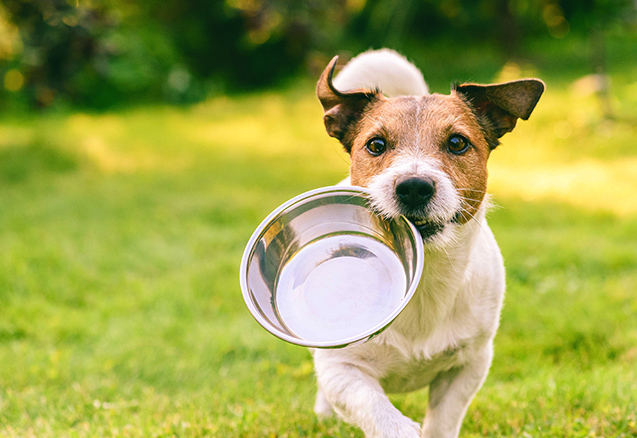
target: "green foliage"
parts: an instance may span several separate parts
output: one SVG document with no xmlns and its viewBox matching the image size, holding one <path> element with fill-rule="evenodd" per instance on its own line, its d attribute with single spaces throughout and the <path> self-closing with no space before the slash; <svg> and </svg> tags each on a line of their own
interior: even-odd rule
<svg viewBox="0 0 637 438">
<path fill-rule="evenodd" d="M 603 35 L 617 27 L 630 28 L 635 26 L 635 6 L 630 0 L 547 1 L 475 0 L 319 0 L 307 1 L 285 0 L 107 0 L 32 0 L 26 1 L 4 0 L 0 5 L 0 73 L 5 83 L 0 93 L 6 103 L 22 103 L 33 108 L 64 104 L 102 109 L 125 103 L 164 100 L 173 103 L 187 103 L 225 92 L 247 90 L 281 84 L 287 79 L 309 71 L 314 75 L 334 53 L 359 51 L 386 46 L 401 50 L 417 47 L 425 50 L 443 45 L 466 45 L 468 40 L 477 47 L 489 47 L 488 53 L 514 60 L 529 58 L 527 46 L 538 40 L 563 39 L 573 34 L 599 40 L 597 49 L 586 55 L 594 69 L 603 64 Z"/>
<path fill-rule="evenodd" d="M 135 21 L 134 11 L 129 7 L 121 7 L 114 2 L 100 2 L 84 4 L 80 7 L 75 1 L 58 0 L 54 1 L 33 0 L 28 2 L 6 2 L 4 9 L 14 23 L 18 26 L 20 39 L 16 44 L 20 48 L 0 71 L 3 75 L 11 68 L 18 72 L 24 79 L 22 94 L 33 106 L 46 107 L 59 100 L 71 102 L 77 105 L 100 108 L 111 105 L 121 99 L 127 99 L 161 97 L 161 90 L 171 69 L 176 64 L 176 57 L 172 42 L 150 21 Z"/>
</svg>

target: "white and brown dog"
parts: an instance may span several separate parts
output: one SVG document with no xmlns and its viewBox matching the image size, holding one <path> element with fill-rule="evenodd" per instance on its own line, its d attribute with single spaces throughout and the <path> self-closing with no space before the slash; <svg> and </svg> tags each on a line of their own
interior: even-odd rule
<svg viewBox="0 0 637 438">
<path fill-rule="evenodd" d="M 457 437 L 467 408 L 488 374 L 493 354 L 493 340 L 498 326 L 505 285 L 503 261 L 498 247 L 484 217 L 488 208 L 487 185 L 487 159 L 502 135 L 513 129 L 518 118 L 527 120 L 544 90 L 544 83 L 534 78 L 493 85 L 464 84 L 455 86 L 449 95 L 429 94 L 420 71 L 399 54 L 386 49 L 364 53 L 353 59 L 333 81 L 337 57 L 332 60 L 318 81 L 317 94 L 324 110 L 324 122 L 329 135 L 340 140 L 351 158 L 350 178 L 345 183 L 369 188 L 372 204 L 379 214 L 389 217 L 405 216 L 417 226 L 424 241 L 426 262 L 420 285 L 411 302 L 388 329 L 367 343 L 337 350 L 317 350 L 313 352 L 318 385 L 315 411 L 319 416 L 338 415 L 361 428 L 369 438 L 438 438 Z M 428 385 L 430 389 L 428 409 L 422 425 L 406 417 L 392 405 L 385 393 L 411 391 Z"/>
</svg>

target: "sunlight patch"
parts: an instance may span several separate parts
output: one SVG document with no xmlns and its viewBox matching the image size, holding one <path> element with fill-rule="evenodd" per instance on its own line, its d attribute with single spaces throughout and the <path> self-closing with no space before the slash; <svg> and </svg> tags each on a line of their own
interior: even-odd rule
<svg viewBox="0 0 637 438">
<path fill-rule="evenodd" d="M 627 158 L 620 161 L 602 162 L 584 160 L 569 164 L 535 164 L 525 168 L 494 163 L 490 170 L 490 192 L 497 195 L 517 196 L 528 201 L 549 200 L 558 200 L 586 210 L 606 210 L 621 216 L 637 215 L 637 172 L 637 158 Z"/>
<path fill-rule="evenodd" d="M 134 154 L 127 154 L 117 151 L 109 145 L 102 137 L 94 135 L 84 138 L 81 144 L 82 151 L 89 161 L 97 167 L 102 173 L 132 173 L 143 170 L 153 170 L 157 169 L 166 170 L 182 170 L 189 166 L 184 160 L 169 160 L 151 153 L 152 147 L 149 146 Z"/>
</svg>

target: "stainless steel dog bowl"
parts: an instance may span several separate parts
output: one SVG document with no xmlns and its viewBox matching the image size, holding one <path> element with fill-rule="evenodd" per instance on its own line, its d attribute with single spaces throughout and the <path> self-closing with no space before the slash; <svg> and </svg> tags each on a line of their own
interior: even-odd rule
<svg viewBox="0 0 637 438">
<path fill-rule="evenodd" d="M 244 300 L 255 319 L 272 334 L 291 343 L 308 347 L 327 348 L 343 347 L 366 341 L 387 327 L 405 307 L 413 295 L 421 277 L 423 264 L 423 249 L 422 240 L 416 228 L 405 218 L 389 221 L 382 219 L 370 210 L 365 193 L 362 188 L 333 186 L 314 190 L 293 198 L 276 209 L 260 224 L 247 244 L 241 263 L 240 281 Z"/>
</svg>

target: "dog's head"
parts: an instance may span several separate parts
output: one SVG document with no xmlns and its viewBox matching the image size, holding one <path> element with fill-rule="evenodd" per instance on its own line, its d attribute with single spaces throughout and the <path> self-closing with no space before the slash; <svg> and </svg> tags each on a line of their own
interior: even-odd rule
<svg viewBox="0 0 637 438">
<path fill-rule="evenodd" d="M 351 157 L 351 184 L 370 188 L 372 205 L 382 215 L 390 218 L 404 215 L 416 225 L 426 242 L 441 241 L 475 216 L 486 195 L 487 181 L 487 160 L 491 152 L 499 143 L 499 138 L 514 128 L 518 118 L 527 120 L 544 90 L 544 83 L 536 78 L 491 85 L 466 84 L 455 86 L 449 95 L 406 96 L 387 98 L 378 90 L 358 89 L 342 92 L 333 87 L 332 78 L 337 60 L 336 56 L 323 73 L 317 85 L 317 94 L 324 110 L 324 121 L 328 134 L 341 142 Z"/>
</svg>

